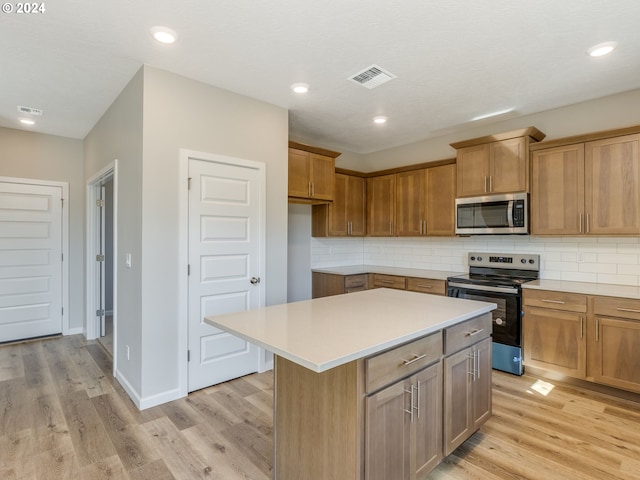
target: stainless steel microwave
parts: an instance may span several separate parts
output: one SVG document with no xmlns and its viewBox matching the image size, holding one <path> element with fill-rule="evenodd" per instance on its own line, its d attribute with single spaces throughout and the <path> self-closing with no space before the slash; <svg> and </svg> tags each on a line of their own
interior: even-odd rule
<svg viewBox="0 0 640 480">
<path fill-rule="evenodd" d="M 455 199 L 455 220 L 456 224 L 455 233 L 463 235 L 494 234 L 528 234 L 528 193 L 517 193 Z"/>
</svg>

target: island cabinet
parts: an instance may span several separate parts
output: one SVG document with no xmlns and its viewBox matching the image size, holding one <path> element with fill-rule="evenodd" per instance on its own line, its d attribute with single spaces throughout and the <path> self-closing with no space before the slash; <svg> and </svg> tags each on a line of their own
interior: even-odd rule
<svg viewBox="0 0 640 480">
<path fill-rule="evenodd" d="M 593 317 L 590 321 L 589 331 L 593 333 L 589 337 L 589 375 L 595 382 L 635 392 L 640 392 L 640 300 L 611 297 L 595 296 L 593 300 Z"/>
<path fill-rule="evenodd" d="M 338 236 L 366 236 L 366 179 L 358 176 L 336 173 L 335 177 L 334 200 L 331 204 L 313 205 L 312 210 L 312 236 L 317 237 Z"/>
<path fill-rule="evenodd" d="M 385 175 L 367 178 L 367 236 L 394 236 L 396 189 L 396 174 Z"/>
<path fill-rule="evenodd" d="M 456 233 L 454 227 L 455 179 L 455 165 L 451 164 L 399 173 L 396 174 L 395 229 L 395 236 L 452 236 Z"/>
<path fill-rule="evenodd" d="M 549 142 L 549 148 L 542 144 L 532 147 L 531 161 L 532 165 L 531 214 L 531 233 L 539 235 L 640 235 L 640 146 L 640 134 L 631 134 L 598 139 L 593 141 L 573 143 L 566 145 L 558 145 L 561 141 Z"/>
<path fill-rule="evenodd" d="M 488 420 L 492 413 L 491 375 L 492 361 L 491 337 L 492 319 L 490 315 L 485 315 L 448 328 L 444 331 L 445 343 L 444 376 L 444 456 L 448 455 L 466 440 Z"/>
<path fill-rule="evenodd" d="M 300 144 L 289 142 L 288 167 L 288 193 L 289 201 L 293 203 L 326 203 L 334 200 L 334 189 L 335 159 L 340 153 Z"/>
</svg>

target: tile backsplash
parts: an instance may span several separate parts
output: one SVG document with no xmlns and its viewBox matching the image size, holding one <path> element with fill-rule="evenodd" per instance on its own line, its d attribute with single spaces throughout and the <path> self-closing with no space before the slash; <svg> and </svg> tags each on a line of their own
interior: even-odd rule
<svg viewBox="0 0 640 480">
<path fill-rule="evenodd" d="M 460 272 L 468 271 L 467 255 L 469 251 L 492 252 L 510 252 L 539 254 L 541 258 L 541 278 L 640 286 L 640 237 L 623 238 L 595 237 L 536 237 L 515 236 L 483 236 L 444 238 L 378 238 L 374 237 L 358 238 L 311 238 L 311 267 L 316 268 L 344 265 L 364 264 Z"/>
</svg>

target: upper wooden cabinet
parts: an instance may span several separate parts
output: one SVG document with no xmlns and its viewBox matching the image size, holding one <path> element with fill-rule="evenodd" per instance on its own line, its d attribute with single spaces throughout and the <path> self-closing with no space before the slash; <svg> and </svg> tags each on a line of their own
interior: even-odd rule
<svg viewBox="0 0 640 480">
<path fill-rule="evenodd" d="M 502 193 L 528 192 L 529 188 L 528 182 L 529 178 L 528 150 L 530 142 L 542 140 L 545 135 L 533 127 L 525 129 L 451 144 L 457 151 L 457 197 L 468 197 Z"/>
<path fill-rule="evenodd" d="M 295 143 L 289 141 L 288 170 L 288 191 L 289 201 L 293 203 L 326 203 L 334 200 L 335 157 L 340 153 Z"/>
<path fill-rule="evenodd" d="M 366 179 L 361 177 L 339 173 L 335 173 L 334 200 L 331 204 L 316 205 L 312 206 L 312 236 L 318 237 L 333 236 L 366 236 Z"/>
<path fill-rule="evenodd" d="M 539 235 L 639 235 L 640 228 L 640 134 L 633 134 L 568 145 L 536 149 L 531 154 L 532 183 L 530 204 L 531 210 L 531 233 Z"/>
<path fill-rule="evenodd" d="M 455 207 L 456 185 L 456 164 L 452 164 L 429 168 L 426 172 L 426 234 L 429 236 L 455 236 Z"/>
<path fill-rule="evenodd" d="M 367 178 L 367 205 L 368 209 L 367 226 L 367 235 L 372 236 L 394 236 L 395 211 L 396 191 L 396 174 L 391 174 L 374 177 Z"/>
</svg>

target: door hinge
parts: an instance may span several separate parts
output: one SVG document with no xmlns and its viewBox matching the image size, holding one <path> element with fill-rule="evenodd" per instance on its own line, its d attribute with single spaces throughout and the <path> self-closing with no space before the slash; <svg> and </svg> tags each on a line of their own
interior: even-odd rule
<svg viewBox="0 0 640 480">
<path fill-rule="evenodd" d="M 64 204 L 64 198 L 61 198 L 61 205 L 63 208 Z"/>
<path fill-rule="evenodd" d="M 105 204 L 104 200 L 103 199 L 99 199 L 95 201 L 97 202 L 96 203 L 97 207 L 103 208 Z"/>
<path fill-rule="evenodd" d="M 188 350 L 187 353 L 187 361 L 190 362 L 190 350 Z"/>
<path fill-rule="evenodd" d="M 101 262 L 105 261 L 105 256 L 101 254 L 97 254 L 99 255 L 96 255 L 96 261 Z"/>
<path fill-rule="evenodd" d="M 100 317 L 105 315 L 105 310 L 103 309 L 97 309 L 96 312 L 96 316 L 100 316 Z"/>
<path fill-rule="evenodd" d="M 192 189 L 191 188 L 191 182 L 192 178 L 190 177 L 188 177 L 188 190 Z"/>
<path fill-rule="evenodd" d="M 187 267 L 187 273 L 189 277 L 190 275 L 190 270 L 191 272 L 190 265 L 189 263 Z"/>
<path fill-rule="evenodd" d="M 64 262 L 64 255 L 65 254 L 61 253 L 61 262 Z"/>
<path fill-rule="evenodd" d="M 65 308 L 61 307 L 61 316 L 64 316 L 64 309 Z"/>
</svg>

